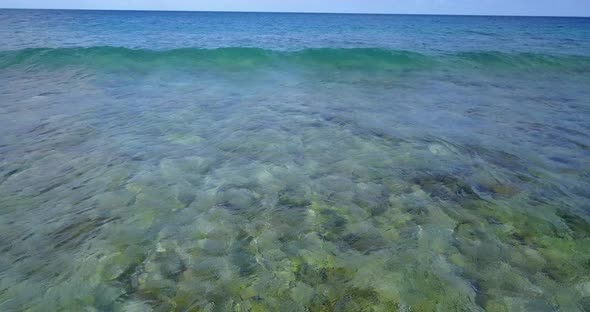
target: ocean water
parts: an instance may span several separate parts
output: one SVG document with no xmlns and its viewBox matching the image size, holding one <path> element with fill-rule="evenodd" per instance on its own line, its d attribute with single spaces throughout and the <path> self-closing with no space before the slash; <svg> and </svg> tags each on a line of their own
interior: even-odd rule
<svg viewBox="0 0 590 312">
<path fill-rule="evenodd" d="M 553 18 L 368 15 L 0 10 L 0 311 L 590 311 L 590 18 Z"/>
</svg>

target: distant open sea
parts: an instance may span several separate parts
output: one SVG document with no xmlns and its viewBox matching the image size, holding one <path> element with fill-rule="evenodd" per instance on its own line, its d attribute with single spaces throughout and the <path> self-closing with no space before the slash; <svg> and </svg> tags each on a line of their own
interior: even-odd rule
<svg viewBox="0 0 590 312">
<path fill-rule="evenodd" d="M 576 18 L 242 13 L 103 11 L 0 10 L 0 311 L 590 311 L 590 18 Z"/>
</svg>

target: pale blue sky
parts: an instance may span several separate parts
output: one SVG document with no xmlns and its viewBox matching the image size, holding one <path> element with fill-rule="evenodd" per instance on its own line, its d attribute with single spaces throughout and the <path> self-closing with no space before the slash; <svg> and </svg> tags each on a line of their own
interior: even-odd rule
<svg viewBox="0 0 590 312">
<path fill-rule="evenodd" d="M 293 12 L 335 12 L 358 13 L 446 14 L 511 15 L 590 16 L 590 0 L 207 0 L 64 0 L 0 0 L 0 7 L 7 8 L 49 8 L 106 9 L 168 10 L 242 11 L 270 11 Z"/>
</svg>

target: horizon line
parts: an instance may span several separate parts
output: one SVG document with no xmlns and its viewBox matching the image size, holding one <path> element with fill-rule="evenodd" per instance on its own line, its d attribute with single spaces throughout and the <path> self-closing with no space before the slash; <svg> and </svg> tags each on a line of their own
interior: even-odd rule
<svg viewBox="0 0 590 312">
<path fill-rule="evenodd" d="M 0 10 L 30 10 L 63 11 L 100 11 L 107 12 L 111 11 L 120 12 L 151 12 L 204 13 L 236 13 L 267 14 L 320 14 L 343 15 L 367 15 L 416 16 L 442 16 L 477 17 L 514 17 L 537 18 L 590 18 L 590 16 L 560 15 L 520 15 L 516 14 L 512 15 L 490 14 L 461 14 L 439 13 L 384 13 L 362 12 L 333 12 L 279 11 L 235 11 L 213 10 L 177 10 L 155 9 L 108 9 L 86 8 L 8 8 L 0 7 Z"/>
</svg>

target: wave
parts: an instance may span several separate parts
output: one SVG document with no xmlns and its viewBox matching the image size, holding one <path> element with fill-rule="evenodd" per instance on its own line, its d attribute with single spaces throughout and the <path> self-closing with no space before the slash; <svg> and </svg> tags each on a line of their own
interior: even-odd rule
<svg viewBox="0 0 590 312">
<path fill-rule="evenodd" d="M 451 68 L 496 69 L 500 70 L 513 69 L 521 70 L 552 69 L 590 73 L 590 56 L 553 55 L 529 53 L 478 52 L 467 52 L 452 54 L 430 55 L 407 51 L 372 48 L 356 48 L 344 49 L 328 48 L 306 49 L 295 51 L 280 51 L 255 48 L 226 48 L 210 49 L 188 48 L 163 51 L 104 46 L 106 47 L 72 48 L 34 48 L 21 50 L 0 52 L 0 69 L 24 65 L 28 68 L 50 68 L 68 66 L 83 66 L 104 69 L 145 69 L 169 67 L 174 68 L 185 68 L 208 67 L 226 69 L 248 69 L 278 66 L 295 66 L 313 69 L 352 70 L 416 70 L 440 67 Z"/>
</svg>

